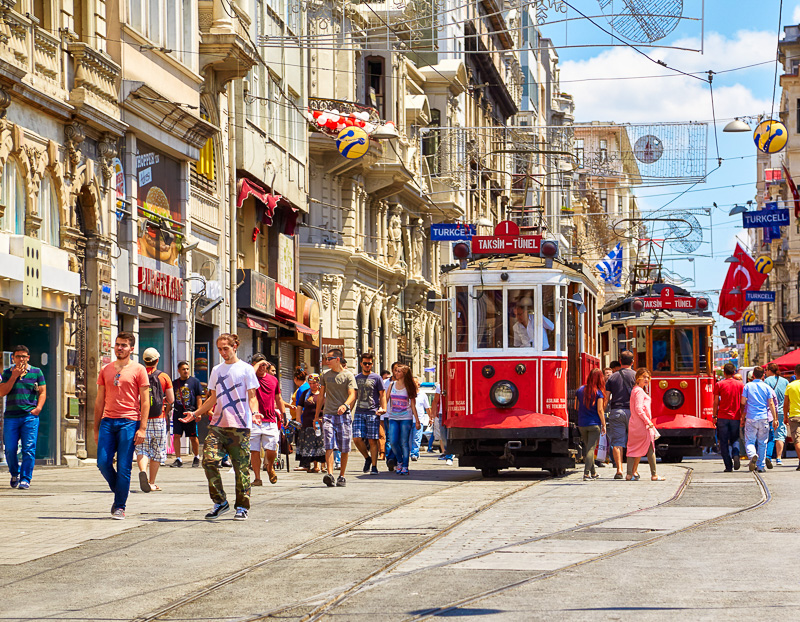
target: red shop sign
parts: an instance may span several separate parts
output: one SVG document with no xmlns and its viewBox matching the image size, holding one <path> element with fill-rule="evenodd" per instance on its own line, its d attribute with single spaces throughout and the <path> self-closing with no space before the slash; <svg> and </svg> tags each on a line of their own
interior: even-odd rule
<svg viewBox="0 0 800 622">
<path fill-rule="evenodd" d="M 140 266 L 139 269 L 139 290 L 172 300 L 181 301 L 183 294 L 183 284 L 181 279 L 152 269 Z"/>
<path fill-rule="evenodd" d="M 294 319 L 296 316 L 296 296 L 295 292 L 277 283 L 276 282 L 275 297 L 275 309 L 276 313 Z"/>
</svg>

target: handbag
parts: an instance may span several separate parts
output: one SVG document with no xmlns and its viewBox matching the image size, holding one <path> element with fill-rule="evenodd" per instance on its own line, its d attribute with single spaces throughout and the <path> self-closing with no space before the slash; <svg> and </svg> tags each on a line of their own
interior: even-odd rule
<svg viewBox="0 0 800 622">
<path fill-rule="evenodd" d="M 653 428 L 653 439 L 656 440 L 660 438 L 661 436 L 661 435 L 656 428 Z"/>
<path fill-rule="evenodd" d="M 596 459 L 601 462 L 605 462 L 608 454 L 608 438 L 607 434 L 602 434 L 597 444 Z"/>
<path fill-rule="evenodd" d="M 282 430 L 280 436 L 280 453 L 287 456 L 294 453 L 293 447 L 286 435 Z"/>
</svg>

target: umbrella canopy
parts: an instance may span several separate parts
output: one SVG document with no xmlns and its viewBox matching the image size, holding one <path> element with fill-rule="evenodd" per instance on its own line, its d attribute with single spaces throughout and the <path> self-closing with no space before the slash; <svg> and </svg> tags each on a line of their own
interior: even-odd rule
<svg viewBox="0 0 800 622">
<path fill-rule="evenodd" d="M 800 349 L 796 349 L 770 362 L 775 363 L 780 367 L 781 372 L 793 372 L 796 365 L 800 363 Z"/>
</svg>

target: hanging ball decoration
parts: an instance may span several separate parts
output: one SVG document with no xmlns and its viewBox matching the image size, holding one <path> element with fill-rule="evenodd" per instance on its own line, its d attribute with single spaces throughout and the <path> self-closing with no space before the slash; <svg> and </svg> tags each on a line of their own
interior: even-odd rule
<svg viewBox="0 0 800 622">
<path fill-rule="evenodd" d="M 755 144 L 759 150 L 765 153 L 772 154 L 777 153 L 784 149 L 788 140 L 788 132 L 786 126 L 779 121 L 773 120 L 767 120 L 760 123 L 754 131 L 753 137 Z"/>
<path fill-rule="evenodd" d="M 769 274 L 772 270 L 774 266 L 774 262 L 769 256 L 765 255 L 760 255 L 755 262 L 756 271 L 762 274 Z"/>
<path fill-rule="evenodd" d="M 756 320 L 756 315 L 754 311 L 752 310 L 748 310 L 743 314 L 742 319 L 745 324 L 751 324 L 755 322 Z"/>
<path fill-rule="evenodd" d="M 363 157 L 367 152 L 369 148 L 370 142 L 369 136 L 365 130 L 356 126 L 343 128 L 338 134 L 336 138 L 337 149 L 341 155 L 348 159 L 357 159 Z"/>
</svg>

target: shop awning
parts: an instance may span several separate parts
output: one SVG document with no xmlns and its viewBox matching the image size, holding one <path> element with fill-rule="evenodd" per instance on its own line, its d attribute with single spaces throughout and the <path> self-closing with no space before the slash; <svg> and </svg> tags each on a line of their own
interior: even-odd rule
<svg viewBox="0 0 800 622">
<path fill-rule="evenodd" d="M 264 211 L 260 219 L 266 226 L 271 226 L 275 217 L 276 208 L 281 207 L 285 218 L 280 219 L 282 233 L 288 236 L 293 236 L 295 232 L 299 210 L 280 195 L 274 195 L 265 187 L 252 180 L 245 178 L 239 178 L 237 185 L 237 198 L 236 205 L 238 210 L 249 196 L 253 196 L 261 205 Z"/>
<path fill-rule="evenodd" d="M 269 323 L 265 320 L 249 315 L 245 315 L 245 321 L 248 327 L 252 329 L 257 330 L 264 332 L 269 332 Z"/>
<path fill-rule="evenodd" d="M 287 319 L 286 321 L 294 325 L 297 331 L 303 334 L 308 335 L 317 335 L 319 331 L 312 328 L 306 325 L 301 322 L 296 321 Z"/>
</svg>

